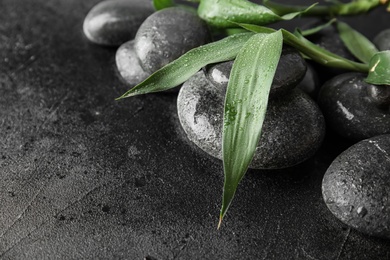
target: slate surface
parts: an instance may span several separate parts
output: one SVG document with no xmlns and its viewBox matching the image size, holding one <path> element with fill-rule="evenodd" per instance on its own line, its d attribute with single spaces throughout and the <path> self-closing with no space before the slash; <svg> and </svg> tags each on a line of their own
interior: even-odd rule
<svg viewBox="0 0 390 260">
<path fill-rule="evenodd" d="M 119 102 L 113 100 L 127 89 L 117 76 L 114 63 L 115 49 L 105 48 L 88 43 L 82 32 L 82 21 L 88 11 L 98 0 L 31 0 L 0 0 L 0 259 L 261 259 L 390 259 L 390 241 L 369 237 L 350 229 L 333 217 L 324 204 L 321 193 L 321 179 L 330 162 L 349 144 L 328 135 L 322 148 L 313 159 L 295 168 L 282 171 L 250 171 L 243 180 L 221 230 L 216 230 L 222 189 L 223 175 L 221 162 L 208 156 L 188 142 L 178 124 L 175 95 L 167 94 L 141 96 Z M 353 21 L 370 37 L 386 26 L 384 12 L 376 11 L 369 15 L 375 25 L 372 29 L 360 18 Z"/>
</svg>

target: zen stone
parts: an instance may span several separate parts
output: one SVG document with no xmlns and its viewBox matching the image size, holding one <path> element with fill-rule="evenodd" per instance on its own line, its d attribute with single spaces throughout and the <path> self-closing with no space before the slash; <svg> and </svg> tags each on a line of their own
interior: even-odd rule
<svg viewBox="0 0 390 260">
<path fill-rule="evenodd" d="M 299 53 L 299 52 L 292 48 L 287 46 L 285 46 L 282 51 L 281 58 L 278 64 L 273 81 L 271 89 L 270 95 L 280 95 L 290 90 L 296 86 L 304 77 L 307 69 L 305 61 Z M 209 80 L 214 84 L 218 86 L 223 86 L 226 88 L 230 74 L 233 65 L 233 61 L 228 61 L 206 67 L 206 75 Z"/>
<path fill-rule="evenodd" d="M 326 120 L 327 124 L 338 134 L 352 140 L 356 141 L 383 134 L 390 134 L 390 105 L 388 104 L 390 97 L 390 93 L 387 86 L 378 87 L 370 85 L 364 81 L 365 75 L 357 73 L 346 73 L 335 77 L 323 85 L 320 92 L 318 101 Z"/>
<path fill-rule="evenodd" d="M 83 27 L 84 33 L 90 41 L 100 45 L 117 46 L 134 38 L 139 27 L 146 18 L 151 15 L 154 11 L 151 1 L 139 0 L 107 0 L 99 3 L 92 8 L 87 15 L 84 21 Z"/>
<path fill-rule="evenodd" d="M 323 197 L 328 208 L 335 216 L 343 222 L 351 227 L 369 235 L 390 238 L 390 135 L 382 135 L 361 141 L 340 154 L 332 163 L 326 172 L 323 179 L 322 188 Z"/>
<path fill-rule="evenodd" d="M 209 32 L 207 26 L 196 14 L 184 9 L 174 7 L 161 10 L 148 17 L 140 27 L 135 38 L 135 50 L 139 57 L 142 65 L 146 72 L 152 73 L 179 57 L 186 52 L 192 49 L 208 42 L 209 38 Z"/>
<path fill-rule="evenodd" d="M 138 84 L 147 78 L 150 74 L 144 71 L 141 65 L 138 57 L 134 50 L 134 40 L 125 43 L 121 45 L 118 49 L 116 53 L 116 65 L 119 73 L 125 82 L 130 86 L 134 86 Z"/>
<path fill-rule="evenodd" d="M 266 169 L 277 169 L 289 167 L 302 162 L 311 157 L 321 145 L 325 131 L 324 119 L 319 109 L 312 99 L 298 89 L 293 89 L 290 94 L 286 94 L 281 98 L 276 98 L 270 99 L 266 116 L 263 126 L 262 135 L 253 160 L 250 166 L 251 168 Z M 222 159 L 222 137 L 224 102 L 226 88 L 212 84 L 207 80 L 203 72 L 199 72 L 182 85 L 178 97 L 177 104 L 179 119 L 181 124 L 189 139 L 207 153 L 217 158 Z"/>
<path fill-rule="evenodd" d="M 380 51 L 390 50 L 390 28 L 385 30 L 384 30 L 379 33 L 374 39 L 373 41 L 376 46 L 377 46 Z"/>
<path fill-rule="evenodd" d="M 320 90 L 320 84 L 317 72 L 315 70 L 310 64 L 307 64 L 307 70 L 305 75 L 301 82 L 297 85 L 297 88 L 301 89 L 303 91 L 311 97 L 312 99 L 317 100 L 318 94 Z"/>
</svg>

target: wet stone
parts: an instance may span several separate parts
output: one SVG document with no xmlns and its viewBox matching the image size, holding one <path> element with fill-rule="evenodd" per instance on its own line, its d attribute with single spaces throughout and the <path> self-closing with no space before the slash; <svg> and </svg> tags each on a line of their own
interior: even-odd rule
<svg viewBox="0 0 390 260">
<path fill-rule="evenodd" d="M 385 30 L 384 30 L 379 33 L 374 39 L 373 42 L 377 47 L 380 51 L 390 50 L 390 28 Z"/>
<path fill-rule="evenodd" d="M 115 57 L 117 69 L 121 77 L 125 83 L 132 87 L 138 84 L 148 77 L 150 73 L 146 73 L 143 69 L 141 65 L 138 57 L 134 49 L 134 40 L 125 43 L 120 46 L 117 51 Z"/>
<path fill-rule="evenodd" d="M 303 91 L 316 101 L 320 90 L 320 84 L 319 79 L 317 73 L 311 64 L 307 64 L 307 69 L 304 77 L 301 82 L 297 85 L 297 88 L 301 89 Z"/>
<path fill-rule="evenodd" d="M 326 204 L 330 211 L 340 220 L 349 226 L 365 234 L 387 238 L 390 238 L 390 135 L 382 135 L 361 141 L 351 147 L 339 155 L 332 163 L 326 172 L 323 179 L 322 188 L 323 197 Z"/>
<path fill-rule="evenodd" d="M 288 46 L 284 46 L 281 56 L 281 58 L 278 64 L 273 81 L 270 94 L 271 96 L 276 95 L 281 95 L 289 91 L 295 87 L 304 77 L 307 69 L 305 60 L 302 57 L 296 50 Z M 228 61 L 206 67 L 206 76 L 209 80 L 211 82 L 217 86 L 227 87 L 228 81 L 233 64 L 233 61 Z"/>
<path fill-rule="evenodd" d="M 320 146 L 324 136 L 325 128 L 323 117 L 315 102 L 297 88 L 281 98 L 276 98 L 270 99 L 266 116 L 263 126 L 262 135 L 253 160 L 250 166 L 251 168 L 266 169 L 279 169 L 293 166 L 304 161 L 312 156 Z M 214 157 L 222 159 L 222 144 L 223 110 L 226 88 L 211 84 L 205 77 L 203 72 L 199 72 L 183 84 L 178 96 L 177 105 L 179 118 L 182 126 L 188 138 L 204 151 Z"/>
<path fill-rule="evenodd" d="M 135 50 L 145 71 L 149 73 L 152 73 L 179 57 L 183 54 L 192 49 L 208 42 L 210 37 L 207 26 L 196 14 L 184 9 L 174 7 L 161 10 L 148 17 L 140 27 L 135 38 Z"/>
<path fill-rule="evenodd" d="M 139 0 L 107 0 L 99 3 L 91 9 L 85 18 L 83 26 L 84 33 L 91 42 L 102 45 L 113 46 L 118 46 L 121 44 L 134 38 L 139 27 L 146 18 L 151 15 L 154 11 L 151 1 Z"/>
<path fill-rule="evenodd" d="M 327 125 L 331 128 L 338 134 L 349 139 L 356 141 L 375 136 L 390 133 L 390 105 L 386 104 L 390 97 L 385 95 L 390 93 L 386 90 L 379 92 L 371 89 L 373 88 L 378 90 L 378 87 L 372 86 L 364 81 L 364 75 L 357 73 L 346 73 L 335 77 L 324 84 L 320 92 L 318 102 L 326 119 Z"/>
</svg>

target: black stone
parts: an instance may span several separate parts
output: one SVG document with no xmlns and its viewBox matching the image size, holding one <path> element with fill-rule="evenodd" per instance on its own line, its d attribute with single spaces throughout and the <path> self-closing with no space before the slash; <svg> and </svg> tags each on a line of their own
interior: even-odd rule
<svg viewBox="0 0 390 260">
<path fill-rule="evenodd" d="M 364 81 L 365 75 L 357 73 L 346 73 L 335 77 L 324 84 L 320 92 L 318 101 L 329 127 L 342 136 L 355 141 L 360 140 L 378 135 L 390 133 L 390 110 L 388 104 L 386 107 L 386 98 L 383 98 L 383 95 L 373 96 L 372 91 L 370 94 L 371 85 Z M 386 90 L 384 94 L 388 93 Z"/>
<path fill-rule="evenodd" d="M 193 12 L 177 7 L 173 7 L 161 10 L 148 17 L 140 27 L 135 38 L 135 50 L 139 57 L 143 68 L 147 73 L 152 73 L 180 56 L 189 50 L 209 42 L 209 32 L 206 24 Z"/>
<path fill-rule="evenodd" d="M 262 131 L 262 135 L 253 160 L 250 166 L 251 168 L 268 169 L 279 169 L 293 166 L 306 160 L 312 156 L 320 146 L 324 137 L 325 129 L 324 121 L 322 115 L 314 101 L 301 91 L 297 89 L 278 98 L 271 98 L 268 104 L 267 112 Z M 189 139 L 207 153 L 217 158 L 222 159 L 222 139 L 223 117 L 223 108 L 226 88 L 219 86 L 215 86 L 208 81 L 201 71 L 185 83 L 180 90 L 177 102 L 178 108 L 178 113 L 181 124 Z"/>
<path fill-rule="evenodd" d="M 363 140 L 347 149 L 334 160 L 324 175 L 322 186 L 323 198 L 330 211 L 339 219 L 346 224 L 364 233 L 375 236 L 390 238 L 390 135 L 383 135 Z"/>
<path fill-rule="evenodd" d="M 85 18 L 83 26 L 84 33 L 89 40 L 97 44 L 112 46 L 118 46 L 121 44 L 134 38 L 139 27 L 146 18 L 154 12 L 154 10 L 151 1 L 139 0 L 106 0 L 95 5 L 89 12 Z"/>
<path fill-rule="evenodd" d="M 148 77 L 150 74 L 145 72 L 141 65 L 138 57 L 134 49 L 134 40 L 125 43 L 120 46 L 117 51 L 115 56 L 116 64 L 117 69 L 121 77 L 126 84 L 132 87 L 138 84 Z"/>
<path fill-rule="evenodd" d="M 375 37 L 373 41 L 373 42 L 377 47 L 380 51 L 390 50 L 390 28 L 382 31 L 377 35 Z"/>
<path fill-rule="evenodd" d="M 301 89 L 303 91 L 310 96 L 313 100 L 317 100 L 318 94 L 320 90 L 321 84 L 320 84 L 318 75 L 316 71 L 311 64 L 307 63 L 307 69 L 304 77 L 301 82 L 298 83 L 297 88 Z"/>
<path fill-rule="evenodd" d="M 306 72 L 307 66 L 305 61 L 299 53 L 299 52 L 292 48 L 287 46 L 284 46 L 275 74 L 272 84 L 270 95 L 272 96 L 277 95 L 282 95 L 295 87 L 304 77 Z M 222 86 L 226 88 L 232 67 L 234 61 L 229 61 L 207 66 L 206 69 L 206 76 L 209 80 L 209 81 L 218 86 Z"/>
</svg>

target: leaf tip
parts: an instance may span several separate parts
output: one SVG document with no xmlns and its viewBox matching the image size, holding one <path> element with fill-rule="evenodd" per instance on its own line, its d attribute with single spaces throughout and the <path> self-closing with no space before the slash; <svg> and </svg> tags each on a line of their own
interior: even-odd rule
<svg viewBox="0 0 390 260">
<path fill-rule="evenodd" d="M 221 227 L 222 222 L 223 218 L 223 217 L 221 214 L 220 216 L 217 228 L 218 231 Z"/>
<path fill-rule="evenodd" d="M 124 94 L 120 96 L 116 98 L 115 97 L 115 101 L 121 100 L 126 98 L 130 96 L 128 95 Z"/>
</svg>

